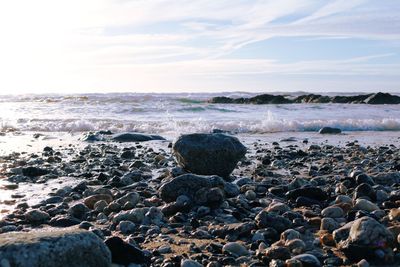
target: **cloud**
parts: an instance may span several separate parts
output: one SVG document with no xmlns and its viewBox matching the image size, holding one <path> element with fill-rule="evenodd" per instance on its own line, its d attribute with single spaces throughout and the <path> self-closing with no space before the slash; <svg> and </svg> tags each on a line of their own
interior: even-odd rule
<svg viewBox="0 0 400 267">
<path fill-rule="evenodd" d="M 380 75 L 384 77 L 398 75 L 398 63 L 383 63 L 374 61 L 397 56 L 387 50 L 387 45 L 382 45 L 382 53 L 367 53 L 362 57 L 337 60 L 305 60 L 289 63 L 263 58 L 234 58 L 233 53 L 256 43 L 279 37 L 293 38 L 308 37 L 312 40 L 337 39 L 379 40 L 396 45 L 400 44 L 400 7 L 396 1 L 348 0 L 323 1 L 301 0 L 217 0 L 203 0 L 199 1 L 181 0 L 72 0 L 66 1 L 44 0 L 16 0 L 0 2 L 0 31 L 2 38 L 0 45 L 0 72 L 7 78 L 0 80 L 0 88 L 44 88 L 55 91 L 59 82 L 66 83 L 65 87 L 106 87 L 101 84 L 125 90 L 138 84 L 132 77 L 140 77 L 142 88 L 146 89 L 146 79 L 170 75 L 180 86 L 179 76 L 223 77 L 226 84 L 232 83 L 235 75 L 251 77 L 258 75 L 305 75 L 309 76 L 336 75 Z M 183 86 L 190 87 L 189 81 Z M 201 83 L 200 79 L 192 82 Z"/>
</svg>

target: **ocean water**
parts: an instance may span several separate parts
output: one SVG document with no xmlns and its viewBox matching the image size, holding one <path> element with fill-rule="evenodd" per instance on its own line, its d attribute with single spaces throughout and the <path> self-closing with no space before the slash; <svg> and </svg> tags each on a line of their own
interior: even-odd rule
<svg viewBox="0 0 400 267">
<path fill-rule="evenodd" d="M 400 131 L 400 105 L 333 104 L 297 104 L 263 105 L 217 104 L 206 103 L 212 96 L 248 97 L 256 94 L 242 93 L 194 94 L 154 94 L 114 93 L 112 94 L 55 95 L 6 95 L 0 96 L 0 131 L 8 130 L 50 132 L 77 132 L 101 130 L 110 130 L 114 132 L 135 131 L 149 133 L 164 134 L 172 136 L 183 133 L 196 132 L 207 132 L 213 129 L 219 129 L 233 132 L 254 134 L 292 132 L 314 132 L 325 126 L 337 127 L 349 132 L 356 131 Z"/>
</svg>

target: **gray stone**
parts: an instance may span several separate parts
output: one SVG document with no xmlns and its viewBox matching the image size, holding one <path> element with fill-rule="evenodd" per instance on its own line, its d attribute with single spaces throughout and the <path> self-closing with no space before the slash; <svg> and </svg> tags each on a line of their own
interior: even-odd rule
<svg viewBox="0 0 400 267">
<path fill-rule="evenodd" d="M 222 249 L 223 252 L 227 252 L 232 255 L 237 256 L 235 257 L 245 256 L 249 255 L 249 251 L 242 245 L 236 242 L 228 242 L 230 243 L 225 244 Z"/>
<path fill-rule="evenodd" d="M 287 229 L 291 227 L 292 224 L 290 220 L 273 212 L 269 212 L 263 210 L 263 211 L 259 212 L 255 218 L 256 225 L 260 228 L 264 228 L 269 227 L 273 228 L 279 233 L 281 233 Z"/>
<path fill-rule="evenodd" d="M 374 210 L 379 210 L 379 207 L 375 204 L 368 200 L 364 199 L 357 199 L 355 205 L 354 204 L 354 209 L 363 210 L 369 212 L 376 211 Z"/>
<path fill-rule="evenodd" d="M 136 226 L 133 222 L 129 221 L 123 221 L 119 222 L 119 223 L 117 227 L 117 231 L 118 230 L 123 234 L 129 234 L 134 232 L 136 228 Z"/>
<path fill-rule="evenodd" d="M 83 267 L 88 266 L 107 267 L 111 265 L 111 256 L 110 252 L 101 239 L 94 234 L 90 232 L 73 227 L 61 229 L 54 228 L 38 231 L 12 233 L 8 233 L 0 235 L 0 258 L 5 259 L 9 262 L 10 266 L 19 267 L 29 267 L 33 266 L 50 267 L 66 266 L 75 267 Z"/>
<path fill-rule="evenodd" d="M 90 211 L 88 207 L 82 203 L 78 203 L 72 206 L 68 209 L 68 213 L 74 217 L 81 220 L 85 218 L 86 217 L 86 213 Z"/>
<path fill-rule="evenodd" d="M 193 260 L 187 259 L 183 260 L 181 262 L 181 267 L 202 267 L 203 265 Z"/>
<path fill-rule="evenodd" d="M 294 260 L 300 261 L 303 265 L 303 266 L 314 267 L 320 267 L 321 265 L 320 260 L 319 262 L 318 258 L 311 254 L 301 254 L 296 256 L 295 256 L 290 259 L 289 261 Z"/>
<path fill-rule="evenodd" d="M 299 232 L 293 229 L 289 229 L 285 230 L 285 231 L 281 233 L 281 240 L 286 241 L 295 239 L 299 239 L 301 236 Z"/>
<path fill-rule="evenodd" d="M 160 188 L 160 195 L 163 200 L 167 202 L 171 202 L 176 200 L 178 196 L 183 195 L 188 196 L 191 200 L 196 201 L 196 195 L 199 190 L 208 190 L 215 187 L 219 187 L 224 188 L 225 181 L 221 177 L 215 176 L 203 176 L 191 174 L 185 174 L 180 176 L 179 176 L 164 184 Z"/>
<path fill-rule="evenodd" d="M 291 252 L 297 254 L 303 253 L 306 250 L 307 246 L 303 240 L 299 239 L 293 239 L 285 242 L 285 246 L 288 247 Z"/>
<path fill-rule="evenodd" d="M 339 218 L 344 216 L 344 212 L 342 208 L 335 206 L 331 206 L 326 208 L 321 211 L 321 215 L 324 217 L 337 218 Z"/>
<path fill-rule="evenodd" d="M 228 177 L 235 168 L 238 162 L 246 154 L 246 148 L 237 138 L 227 135 L 218 133 L 216 134 L 203 134 L 197 133 L 180 136 L 173 146 L 173 153 L 179 165 L 185 169 L 196 174 L 205 175 L 218 175 L 222 177 Z"/>
<path fill-rule="evenodd" d="M 25 213 L 25 218 L 28 222 L 33 223 L 42 223 L 46 221 L 50 218 L 49 214 L 43 211 L 37 209 L 33 209 Z"/>
<path fill-rule="evenodd" d="M 131 208 L 132 206 L 132 208 L 136 206 L 140 199 L 140 195 L 136 192 L 129 192 L 129 193 L 120 198 L 115 201 L 122 206 L 126 205 L 128 202 Z"/>
<path fill-rule="evenodd" d="M 326 218 L 323 218 L 321 221 L 320 229 L 323 230 L 325 230 L 331 232 L 335 230 L 339 227 L 339 223 L 337 222 L 332 218 L 328 218 L 330 217 Z"/>
<path fill-rule="evenodd" d="M 334 231 L 333 232 L 333 236 L 335 241 L 338 243 L 348 238 L 350 231 L 352 224 L 353 226 L 354 221 L 352 221 L 339 228 Z"/>
<path fill-rule="evenodd" d="M 121 221 L 127 220 L 138 224 L 142 222 L 145 216 L 145 210 L 141 208 L 134 208 L 134 209 L 127 211 L 122 211 L 118 213 L 113 217 L 112 222 L 114 223 L 118 223 Z"/>
<path fill-rule="evenodd" d="M 383 225 L 374 219 L 366 216 L 359 219 L 355 220 L 350 229 L 349 235 L 347 239 L 339 244 L 339 247 L 349 259 L 353 260 L 370 259 L 375 259 L 377 255 L 376 253 L 379 249 L 382 251 L 386 249 L 394 246 L 394 237 L 392 233 Z M 382 257 L 378 257 L 379 259 L 383 259 Z"/>
</svg>

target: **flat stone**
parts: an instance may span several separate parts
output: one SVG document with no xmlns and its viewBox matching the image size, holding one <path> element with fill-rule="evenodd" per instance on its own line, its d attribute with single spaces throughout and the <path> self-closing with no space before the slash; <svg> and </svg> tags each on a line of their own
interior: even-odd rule
<svg viewBox="0 0 400 267">
<path fill-rule="evenodd" d="M 223 252 L 227 252 L 232 255 L 239 257 L 241 256 L 245 256 L 249 255 L 249 253 L 247 249 L 242 245 L 236 242 L 230 242 L 226 244 L 222 247 Z"/>
<path fill-rule="evenodd" d="M 295 256 L 290 259 L 291 260 L 295 260 L 299 261 L 304 265 L 302 266 L 313 267 L 320 267 L 321 265 L 320 260 L 319 262 L 318 258 L 311 254 L 301 254 L 296 256 Z"/>
<path fill-rule="evenodd" d="M 111 139 L 114 141 L 123 142 L 140 142 L 156 140 L 164 140 L 166 139 L 158 135 L 152 135 L 140 133 L 132 132 L 128 132 L 126 133 L 121 133 L 113 135 Z"/>
<path fill-rule="evenodd" d="M 30 267 L 34 266 L 49 267 L 61 267 L 65 266 L 78 267 L 88 267 L 92 266 L 103 267 L 107 267 L 111 265 L 111 253 L 100 238 L 90 232 L 73 227 L 64 229 L 52 228 L 38 231 L 5 233 L 0 235 L 0 258 L 5 259 L 9 262 L 10 266 L 17 267 Z"/>
<path fill-rule="evenodd" d="M 379 210 L 379 207 L 375 204 L 370 201 L 369 201 L 365 199 L 357 199 L 355 204 L 354 207 L 355 209 L 362 210 L 369 212 L 376 211 L 374 210 Z"/>
</svg>

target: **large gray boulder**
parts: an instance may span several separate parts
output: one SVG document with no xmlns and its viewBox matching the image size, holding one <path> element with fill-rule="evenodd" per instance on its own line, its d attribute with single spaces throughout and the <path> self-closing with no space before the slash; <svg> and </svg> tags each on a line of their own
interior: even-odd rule
<svg viewBox="0 0 400 267">
<path fill-rule="evenodd" d="M 374 261 L 382 261 L 389 260 L 393 254 L 392 249 L 394 245 L 394 236 L 386 227 L 374 219 L 366 216 L 354 221 L 351 225 L 348 238 L 346 240 L 339 243 L 339 247 L 344 254 L 351 260 L 357 260 L 366 259 Z"/>
<path fill-rule="evenodd" d="M 229 176 L 236 166 L 238 162 L 246 153 L 246 148 L 237 138 L 227 135 L 219 133 L 204 134 L 200 133 L 181 135 L 173 146 L 173 153 L 179 165 L 188 171 L 196 174 L 205 175 L 218 175 L 222 177 L 229 177 Z"/>
<path fill-rule="evenodd" d="M 60 229 L 56 228 L 49 228 L 45 230 L 26 232 L 13 232 L 5 233 L 0 235 L 0 258 L 4 261 L 8 261 L 9 265 L 15 267 L 29 267 L 33 266 L 50 267 L 67 266 L 72 267 L 76 266 L 83 267 L 87 266 L 106 267 L 111 266 L 111 254 L 109 250 L 102 240 L 93 233 L 73 227 Z"/>
</svg>

